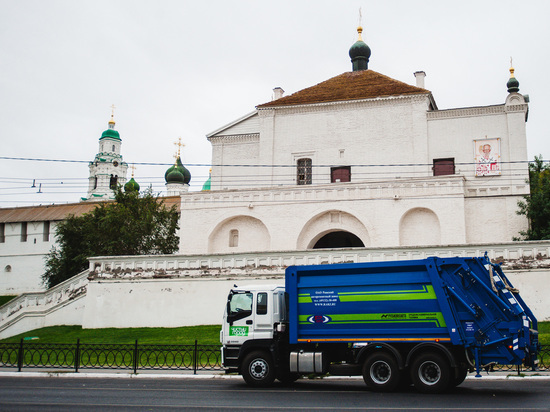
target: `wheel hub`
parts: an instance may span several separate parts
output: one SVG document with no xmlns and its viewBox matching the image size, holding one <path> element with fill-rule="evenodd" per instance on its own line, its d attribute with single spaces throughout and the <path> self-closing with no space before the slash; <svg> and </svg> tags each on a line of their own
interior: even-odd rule
<svg viewBox="0 0 550 412">
<path fill-rule="evenodd" d="M 433 385 L 437 383 L 441 378 L 441 370 L 438 364 L 434 362 L 430 361 L 425 361 L 427 362 L 422 363 L 419 369 L 419 377 L 422 382 L 427 385 Z"/>
<path fill-rule="evenodd" d="M 370 376 L 373 382 L 378 384 L 382 384 L 386 383 L 390 380 L 391 376 L 391 369 L 389 365 L 384 361 L 376 361 L 371 365 L 370 372 Z"/>
<path fill-rule="evenodd" d="M 253 361 L 250 365 L 250 372 L 251 376 L 257 379 L 261 379 L 265 377 L 267 373 L 268 369 L 268 365 L 262 360 L 257 360 Z"/>
</svg>

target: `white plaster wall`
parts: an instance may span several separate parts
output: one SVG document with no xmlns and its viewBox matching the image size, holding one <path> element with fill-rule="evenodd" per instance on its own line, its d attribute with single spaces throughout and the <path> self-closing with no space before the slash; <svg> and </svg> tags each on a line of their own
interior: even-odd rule
<svg viewBox="0 0 550 412">
<path fill-rule="evenodd" d="M 484 189 L 484 194 L 523 194 L 528 193 L 528 186 L 524 183 L 528 177 L 528 168 L 526 163 L 508 163 L 512 162 L 527 162 L 527 147 L 525 127 L 525 115 L 523 111 L 510 113 L 506 112 L 503 105 L 494 107 L 462 109 L 456 109 L 428 114 L 428 125 L 429 163 L 438 158 L 455 158 L 456 173 L 466 176 L 467 186 Z M 480 140 L 485 138 L 500 138 L 501 161 L 502 172 L 501 176 L 492 176 L 476 177 L 474 171 L 474 140 Z M 491 193 L 490 187 L 508 186 L 507 193 Z"/>
<path fill-rule="evenodd" d="M 83 318 L 82 328 L 129 327 L 174 327 L 221 323 L 228 293 L 235 282 L 234 280 L 158 280 L 124 281 L 91 281 L 88 286 L 86 307 Z M 247 284 L 277 284 L 284 285 L 284 279 L 278 280 L 247 279 Z"/>
<path fill-rule="evenodd" d="M 357 102 L 317 106 L 300 109 L 271 109 L 274 118 L 261 116 L 260 141 L 262 148 L 266 153 L 265 160 L 272 159 L 272 163 L 278 165 L 294 165 L 297 156 L 312 157 L 314 166 L 328 166 L 313 168 L 313 184 L 330 183 L 330 166 L 395 164 L 396 163 L 425 163 L 426 153 L 426 119 L 427 99 L 425 95 L 420 97 L 388 99 L 383 101 Z M 394 170 L 387 167 L 372 167 L 367 168 L 356 166 L 352 168 L 352 181 L 403 176 L 413 176 L 414 167 L 400 167 Z M 296 184 L 296 171 L 292 168 L 279 168 L 273 168 L 273 184 Z M 271 133 L 274 137 L 264 142 L 264 136 Z M 424 173 L 430 169 L 425 166 Z"/>
<path fill-rule="evenodd" d="M 508 197 L 487 197 L 471 198 L 465 199 L 465 209 L 467 225 L 466 230 L 466 243 L 491 242 L 505 242 L 513 240 L 514 237 L 520 237 L 519 232 L 527 230 L 528 226 L 528 222 L 525 216 L 521 216 L 516 213 L 519 209 L 517 205 L 518 201 L 524 198 L 520 196 L 512 196 Z"/>
<path fill-rule="evenodd" d="M 213 165 L 211 183 L 212 190 L 217 190 L 229 188 L 237 188 L 251 186 L 265 186 L 257 176 L 262 173 L 265 168 L 249 167 L 243 167 L 242 165 L 259 165 L 259 140 L 258 136 L 253 137 L 249 136 L 233 136 L 225 140 L 212 139 L 212 161 Z M 224 165 L 223 168 L 216 165 Z"/>
<path fill-rule="evenodd" d="M 336 184 L 313 188 L 274 188 L 269 191 L 230 191 L 203 193 L 190 193 L 182 196 L 182 217 L 180 221 L 180 254 L 200 254 L 209 249 L 210 253 L 220 253 L 228 251 L 229 235 L 215 236 L 220 224 L 224 222 L 224 233 L 231 231 L 231 219 L 240 216 L 249 216 L 251 220 L 259 220 L 268 232 L 261 239 L 269 239 L 271 243 L 259 242 L 245 251 L 258 250 L 294 250 L 308 247 L 312 239 L 324 232 L 339 230 L 348 231 L 359 237 L 367 245 L 377 247 L 391 247 L 400 245 L 400 223 L 403 215 L 414 208 L 427 208 L 436 215 L 440 225 L 440 244 L 464 244 L 466 237 L 464 199 L 459 182 L 453 186 L 431 187 L 422 183 L 418 186 L 410 182 L 384 188 L 364 186 L 360 187 L 355 184 Z M 319 220 L 312 229 L 313 220 L 331 211 L 341 212 L 345 218 L 339 221 Z M 416 245 L 424 245 L 435 238 L 418 235 Z M 236 225 L 234 229 L 247 230 Z M 445 178 L 438 182 L 448 182 Z M 432 230 L 426 226 L 423 230 Z"/>
<path fill-rule="evenodd" d="M 44 240 L 44 222 L 40 221 L 36 222 L 27 222 L 27 242 L 21 242 L 21 222 L 9 223 L 5 223 L 5 242 L 0 244 L 0 294 L 9 295 L 15 295 L 26 292 L 40 291 L 45 289 L 40 278 L 44 271 L 44 258 L 51 248 L 55 243 L 55 230 L 56 226 L 55 222 L 50 222 L 50 230 L 48 240 Z M 8 266 L 12 268 L 8 272 Z"/>
<path fill-rule="evenodd" d="M 219 224 L 210 234 L 208 244 L 208 253 L 231 253 L 244 252 L 258 250 L 270 250 L 270 236 L 268 231 L 264 224 L 259 220 L 250 216 L 236 216 Z M 236 231 L 237 238 L 235 242 L 231 242 L 232 231 Z"/>
<path fill-rule="evenodd" d="M 539 322 L 540 321 L 550 321 L 550 299 L 548 299 L 549 294 L 550 276 L 550 270 L 534 270 L 512 271 L 508 270 L 504 272 L 514 287 L 519 290 L 520 294 Z"/>
</svg>

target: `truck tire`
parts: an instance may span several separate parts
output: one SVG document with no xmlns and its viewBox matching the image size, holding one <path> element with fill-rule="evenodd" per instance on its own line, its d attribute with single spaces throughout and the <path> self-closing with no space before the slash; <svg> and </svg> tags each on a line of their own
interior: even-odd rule
<svg viewBox="0 0 550 412">
<path fill-rule="evenodd" d="M 277 376 L 277 380 L 282 383 L 280 384 L 286 385 L 290 385 L 300 378 L 300 375 L 297 373 L 285 372 L 278 375 Z"/>
<path fill-rule="evenodd" d="M 468 368 L 466 367 L 460 367 L 460 366 L 454 369 L 453 371 L 452 386 L 455 387 L 461 384 L 465 379 L 468 373 Z"/>
<path fill-rule="evenodd" d="M 401 374 L 399 370 L 398 365 L 394 357 L 389 354 L 384 352 L 371 354 L 365 362 L 363 368 L 363 378 L 368 388 L 378 392 L 390 392 L 397 388 L 400 382 Z"/>
<path fill-rule="evenodd" d="M 414 385 L 417 390 L 424 393 L 440 393 L 446 390 L 452 382 L 451 375 L 452 370 L 446 358 L 438 353 L 424 353 L 416 358 L 411 365 L 411 378 Z"/>
<path fill-rule="evenodd" d="M 261 351 L 254 351 L 247 355 L 246 355 L 242 364 L 242 375 L 245 381 L 249 386 L 258 387 L 263 387 L 271 385 L 275 378 L 275 372 L 272 359 L 268 353 Z"/>
</svg>

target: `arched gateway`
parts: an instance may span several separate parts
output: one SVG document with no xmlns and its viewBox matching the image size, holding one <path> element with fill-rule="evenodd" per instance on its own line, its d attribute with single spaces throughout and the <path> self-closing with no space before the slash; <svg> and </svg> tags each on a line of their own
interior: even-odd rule
<svg viewBox="0 0 550 412">
<path fill-rule="evenodd" d="M 370 245 L 370 239 L 369 234 L 364 224 L 354 216 L 349 213 L 339 210 L 329 210 L 321 213 L 313 217 L 305 224 L 298 238 L 297 245 L 297 250 L 308 249 L 333 248 L 358 247 L 364 247 Z"/>
</svg>

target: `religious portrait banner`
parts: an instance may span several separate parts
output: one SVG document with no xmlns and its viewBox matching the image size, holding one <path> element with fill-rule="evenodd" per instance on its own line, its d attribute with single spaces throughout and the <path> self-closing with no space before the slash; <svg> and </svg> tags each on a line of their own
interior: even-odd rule
<svg viewBox="0 0 550 412">
<path fill-rule="evenodd" d="M 500 138 L 493 138 L 487 139 L 474 140 L 474 154 L 475 176 L 492 176 L 501 175 Z"/>
</svg>

